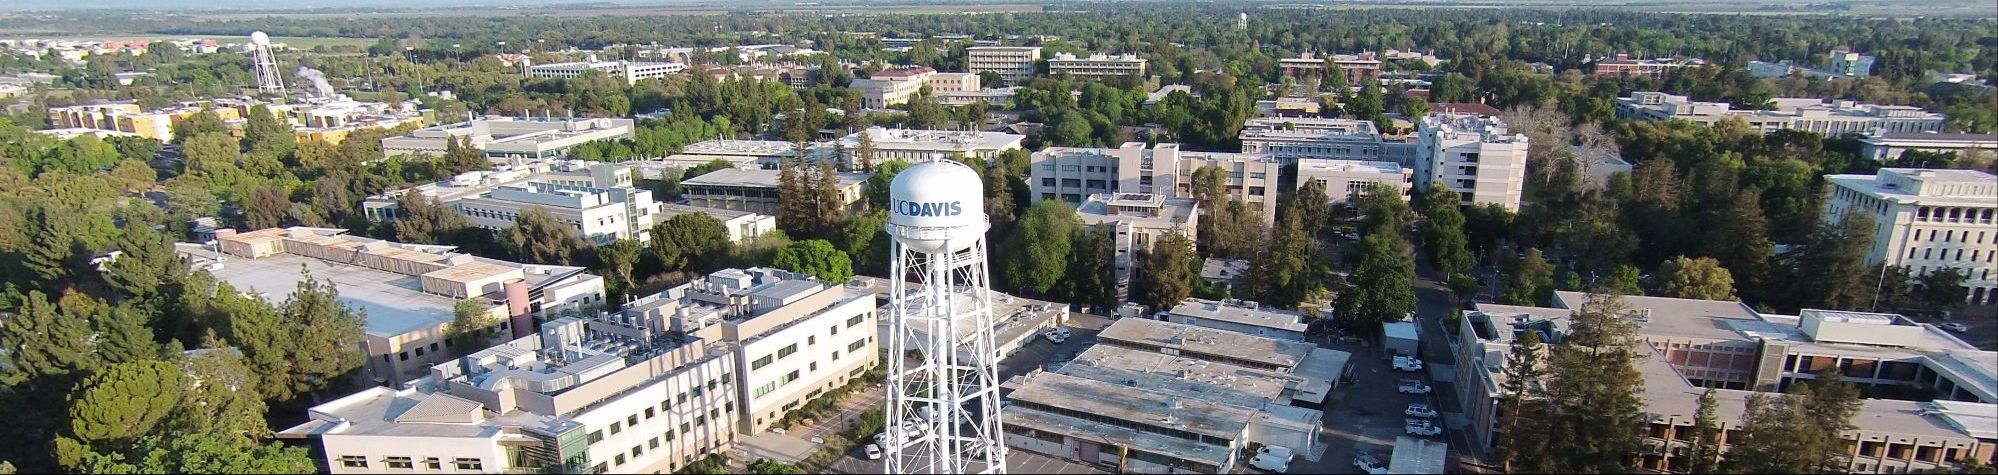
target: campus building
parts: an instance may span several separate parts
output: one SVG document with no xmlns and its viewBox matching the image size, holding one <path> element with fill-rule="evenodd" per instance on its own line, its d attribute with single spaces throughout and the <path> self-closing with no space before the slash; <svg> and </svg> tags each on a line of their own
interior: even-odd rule
<svg viewBox="0 0 1998 475">
<path fill-rule="evenodd" d="M 1139 252 L 1149 251 L 1157 240 L 1163 239 L 1169 233 L 1179 233 L 1192 242 L 1199 218 L 1199 205 L 1195 200 L 1187 198 L 1169 198 L 1161 194 L 1139 193 L 1105 193 L 1091 195 L 1078 207 L 1077 212 L 1084 224 L 1099 227 L 1098 232 L 1110 232 L 1114 254 L 1114 269 L 1118 300 L 1123 300 L 1128 297 L 1138 264 L 1135 258 Z"/>
<path fill-rule="evenodd" d="M 682 181 L 682 197 L 688 204 L 698 207 L 750 212 L 765 215 L 776 216 L 778 207 L 778 193 L 781 171 L 773 169 L 722 169 Z M 855 206 L 864 199 L 864 185 L 870 175 L 858 173 L 837 173 L 836 180 L 844 203 L 850 207 Z"/>
<path fill-rule="evenodd" d="M 1374 52 L 1363 52 L 1356 54 L 1335 54 L 1327 58 L 1316 57 L 1312 52 L 1305 52 L 1297 58 L 1287 58 L 1279 60 L 1279 67 L 1284 74 L 1294 78 L 1314 77 L 1324 73 L 1328 64 L 1338 68 L 1349 87 L 1358 87 L 1366 80 L 1378 80 L 1383 72 L 1382 63 Z"/>
<path fill-rule="evenodd" d="M 1417 130 L 1416 156 L 1414 163 L 1415 190 L 1426 191 L 1432 186 L 1441 186 L 1460 195 L 1462 205 L 1497 204 L 1516 213 L 1522 200 L 1527 160 L 1528 138 L 1525 134 L 1511 132 L 1505 123 L 1497 117 L 1450 113 L 1433 113 L 1423 118 Z"/>
<path fill-rule="evenodd" d="M 1642 468 L 1664 472 L 1685 470 L 1685 453 L 1700 395 L 1709 387 L 1717 390 L 1724 444 L 1740 436 L 1739 425 L 1748 395 L 1783 391 L 1824 371 L 1839 371 L 1845 380 L 1870 391 L 1934 394 L 1932 401 L 1865 399 L 1852 421 L 1856 429 L 1845 432 L 1848 470 L 1859 473 L 1908 473 L 1946 469 L 1967 458 L 1990 462 L 1998 434 L 1998 353 L 1982 351 L 1934 326 L 1917 323 L 1899 315 L 1806 309 L 1795 315 L 1764 314 L 1740 302 L 1625 296 L 1626 317 L 1637 323 L 1645 353 L 1638 365 L 1644 378 L 1643 398 L 1648 415 L 1647 442 L 1656 449 L 1633 457 Z M 1571 314 L 1592 297 L 1577 292 L 1557 292 L 1553 308 L 1480 304 L 1460 321 L 1456 379 L 1459 399 L 1466 404 L 1474 447 L 1486 451 L 1505 436 L 1498 425 L 1505 408 L 1505 360 L 1512 340 L 1533 331 L 1549 342 L 1559 342 L 1570 330 Z"/>
<path fill-rule="evenodd" d="M 1407 164 L 1415 150 L 1411 144 L 1385 140 L 1372 122 L 1363 120 L 1305 117 L 1262 117 L 1248 119 L 1239 135 L 1244 153 L 1265 153 L 1287 165 L 1306 158 L 1371 161 L 1388 161 Z"/>
<path fill-rule="evenodd" d="M 403 136 L 382 138 L 383 156 L 411 155 L 418 156 L 443 156 L 451 140 L 469 140 L 471 146 L 481 151 L 496 163 L 505 163 L 513 159 L 544 159 L 566 157 L 569 148 L 592 141 L 633 138 L 635 120 L 629 119 L 601 118 L 521 118 L 488 117 L 419 129 Z"/>
<path fill-rule="evenodd" d="M 1413 170 L 1405 168 L 1394 162 L 1322 159 L 1307 158 L 1297 160 L 1297 187 L 1315 181 L 1322 184 L 1331 203 L 1354 204 L 1363 196 L 1371 184 L 1380 183 L 1392 188 L 1405 200 L 1409 199 L 1409 191 L 1413 186 Z"/>
<path fill-rule="evenodd" d="M 974 75 L 989 71 L 999 74 L 1007 85 L 1018 85 L 1035 74 L 1042 56 L 1041 47 L 977 46 L 966 48 L 968 71 Z"/>
<path fill-rule="evenodd" d="M 1989 157 L 1998 154 L 1998 134 L 1954 133 L 1888 133 L 1874 132 L 1861 139 L 1861 158 L 1890 164 L 1899 159 L 1905 152 L 1913 150 L 1936 153 L 1955 153 L 1960 160 L 1976 154 Z"/>
<path fill-rule="evenodd" d="M 432 365 L 482 348 L 458 348 L 446 337 L 458 302 L 468 300 L 477 303 L 498 321 L 498 330 L 509 338 L 533 334 L 535 324 L 568 315 L 594 315 L 605 305 L 604 280 L 577 267 L 522 264 L 451 252 L 453 247 L 396 243 L 346 234 L 344 229 L 295 227 L 265 229 L 240 233 L 226 229 L 216 231 L 214 245 L 182 243 L 175 250 L 194 269 L 206 271 L 238 290 L 275 303 L 286 301 L 302 280 L 314 279 L 332 284 L 341 302 L 365 313 L 363 350 L 367 357 L 359 375 L 379 385 L 406 389 Z"/>
<path fill-rule="evenodd" d="M 1263 308 L 1258 303 L 1233 300 L 1220 301 L 1195 298 L 1187 298 L 1158 317 L 1163 320 L 1183 324 L 1229 331 L 1244 334 L 1289 341 L 1304 341 L 1307 328 L 1302 314 Z"/>
<path fill-rule="evenodd" d="M 636 62 L 624 60 L 612 61 L 599 61 L 593 53 L 585 61 L 531 65 L 524 68 L 524 76 L 528 78 L 551 79 L 563 79 L 578 78 L 591 71 L 598 71 L 609 77 L 616 78 L 633 85 L 642 80 L 661 78 L 682 72 L 687 68 L 686 64 L 675 62 Z"/>
<path fill-rule="evenodd" d="M 950 159 L 959 155 L 969 158 L 992 159 L 1004 151 L 1023 148 L 1024 135 L 999 132 L 910 129 L 893 129 L 875 126 L 838 139 L 839 144 L 850 158 L 858 150 L 861 136 L 865 134 L 874 146 L 873 162 L 878 164 L 891 160 L 901 160 L 913 163 L 934 159 Z"/>
<path fill-rule="evenodd" d="M 752 435 L 768 430 L 796 408 L 860 377 L 879 362 L 875 294 L 850 291 L 844 282 L 827 282 L 805 275 L 769 268 L 724 269 L 683 285 L 624 304 L 624 318 L 641 327 L 726 342 L 734 351 L 735 394 L 742 409 L 732 422 L 739 434 Z"/>
<path fill-rule="evenodd" d="M 1976 305 L 1998 305 L 1998 220 L 1998 176 L 1976 170 L 1944 170 L 1884 168 L 1871 175 L 1826 175 L 1830 191 L 1825 207 L 1825 221 L 1839 220 L 1852 211 L 1869 215 L 1876 224 L 1876 231 L 1865 263 L 1906 266 L 1915 277 L 1943 269 L 1955 269 L 1969 274 L 1962 284 L 1969 289 L 1967 302 Z"/>
<path fill-rule="evenodd" d="M 738 435 L 737 349 L 721 341 L 643 326 L 620 316 L 565 317 L 546 323 L 541 331 L 495 347 L 428 366 L 428 376 L 407 389 L 372 388 L 313 407 L 306 422 L 279 432 L 279 438 L 317 439 L 331 474 L 415 473 L 670 473 L 732 446 Z"/>
<path fill-rule="evenodd" d="M 1593 65 L 1592 74 L 1599 78 L 1612 78 L 1630 76 L 1642 76 L 1657 79 L 1662 79 L 1673 71 L 1704 64 L 1703 60 L 1691 59 L 1661 58 L 1649 59 L 1633 58 L 1627 53 L 1618 53 L 1613 56 L 1600 59 Z"/>
<path fill-rule="evenodd" d="M 1344 376 L 1350 355 L 1304 343 L 1258 337 L 1225 331 L 1137 318 L 1118 319 L 1099 334 L 1099 341 L 1068 363 L 1010 379 L 1000 387 L 1007 398 L 1005 441 L 1010 447 L 1091 464 L 1116 467 L 1115 473 L 1234 473 L 1259 447 L 1280 446 L 1304 455 L 1326 447 L 1321 439 L 1324 399 Z"/>
<path fill-rule="evenodd" d="M 411 193 L 434 200 L 463 216 L 474 226 L 496 232 L 502 231 L 514 225 L 519 216 L 530 208 L 541 207 L 557 221 L 573 226 L 579 236 L 597 245 L 604 245 L 622 239 L 649 240 L 648 230 L 658 221 L 658 203 L 653 200 L 651 191 L 634 187 L 632 170 L 612 164 L 575 161 L 539 161 L 515 165 L 502 166 L 492 170 L 466 172 L 448 180 L 385 192 L 362 201 L 365 214 L 373 221 L 392 221 L 401 213 L 400 198 Z"/>
<path fill-rule="evenodd" d="M 1158 194 L 1174 198 L 1192 198 L 1192 176 L 1198 170 L 1212 165 L 1228 172 L 1226 184 L 1228 198 L 1241 200 L 1268 223 L 1274 220 L 1281 164 L 1264 154 L 1182 151 L 1179 144 L 1161 143 L 1147 148 L 1143 142 L 1127 142 L 1116 148 L 1091 148 L 1051 147 L 1035 153 L 1028 180 L 1035 200 L 1056 199 L 1079 205 L 1092 195 L 1114 193 Z"/>
<path fill-rule="evenodd" d="M 1119 77 L 1129 77 L 1144 78 L 1147 73 L 1147 60 L 1133 54 L 1113 55 L 1095 53 L 1085 57 L 1079 57 L 1070 53 L 1060 53 L 1047 60 L 1050 75 L 1068 75 L 1085 78 L 1096 79 Z"/>
<path fill-rule="evenodd" d="M 1736 110 L 1729 103 L 1692 101 L 1688 97 L 1655 92 L 1633 92 L 1630 96 L 1617 99 L 1616 112 L 1621 119 L 1645 121 L 1684 120 L 1706 125 L 1733 118 L 1741 119 L 1753 130 L 1764 134 L 1777 130 L 1796 130 L 1814 132 L 1827 137 L 1834 137 L 1848 133 L 1908 133 L 1941 132 L 1945 121 L 1944 115 L 1926 111 L 1917 107 L 1867 104 L 1846 100 L 1828 102 L 1813 98 L 1778 98 L 1771 101 L 1772 110 Z"/>
</svg>

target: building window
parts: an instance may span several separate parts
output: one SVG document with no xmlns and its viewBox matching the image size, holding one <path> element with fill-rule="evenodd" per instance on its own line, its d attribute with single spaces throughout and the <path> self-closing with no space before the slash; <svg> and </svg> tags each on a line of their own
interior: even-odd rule
<svg viewBox="0 0 1998 475">
<path fill-rule="evenodd" d="M 818 369 L 818 365 L 816 361 L 809 363 L 808 371 L 814 372 Z"/>
<path fill-rule="evenodd" d="M 655 437 L 648 440 L 648 448 L 653 449 L 657 449 L 660 445 L 660 438 Z"/>
<path fill-rule="evenodd" d="M 593 444 L 604 440 L 604 435 L 602 431 L 593 431 L 588 434 L 588 443 Z"/>
<path fill-rule="evenodd" d="M 631 426 L 634 427 L 638 424 L 639 416 L 635 414 L 628 417 L 627 422 L 627 426 Z"/>
<path fill-rule="evenodd" d="M 644 417 L 648 420 L 655 417 L 655 411 L 652 407 L 647 407 L 644 411 Z"/>
<path fill-rule="evenodd" d="M 343 468 L 359 468 L 364 469 L 368 467 L 368 463 L 366 458 L 361 456 L 343 456 L 339 459 Z"/>
<path fill-rule="evenodd" d="M 475 458 L 454 458 L 454 464 L 458 470 L 475 471 L 482 470 L 482 460 Z"/>
<path fill-rule="evenodd" d="M 385 460 L 385 465 L 391 469 L 413 469 L 414 467 L 413 459 L 410 457 L 387 457 Z"/>
<path fill-rule="evenodd" d="M 797 345 L 794 343 L 778 350 L 777 355 L 778 358 L 782 358 L 796 353 L 797 349 Z"/>
<path fill-rule="evenodd" d="M 635 458 L 639 457 L 642 453 L 642 446 L 635 446 L 631 448 L 630 454 L 631 452 L 631 457 Z"/>
<path fill-rule="evenodd" d="M 857 315 L 852 317 L 847 320 L 847 327 L 852 327 L 857 325 L 861 323 L 864 319 L 864 315 Z"/>
<path fill-rule="evenodd" d="M 865 345 L 866 342 L 863 338 L 862 340 L 858 340 L 848 345 L 848 351 L 851 352 L 856 351 Z"/>
<path fill-rule="evenodd" d="M 626 464 L 626 456 L 622 453 L 615 455 L 614 460 L 614 465 L 620 466 Z"/>
<path fill-rule="evenodd" d="M 432 470 L 441 470 L 442 466 L 441 459 L 434 457 L 429 457 L 425 459 L 424 463 L 427 469 Z"/>
<path fill-rule="evenodd" d="M 621 427 L 619 422 L 612 422 L 609 426 L 609 434 L 614 435 L 621 433 Z"/>
<path fill-rule="evenodd" d="M 752 370 L 756 370 L 766 366 L 771 363 L 774 359 L 772 356 L 766 355 L 767 356 L 755 360 L 751 365 Z"/>
<path fill-rule="evenodd" d="M 691 427 L 687 422 L 683 422 L 679 424 L 680 434 L 685 434 L 691 431 Z"/>
</svg>

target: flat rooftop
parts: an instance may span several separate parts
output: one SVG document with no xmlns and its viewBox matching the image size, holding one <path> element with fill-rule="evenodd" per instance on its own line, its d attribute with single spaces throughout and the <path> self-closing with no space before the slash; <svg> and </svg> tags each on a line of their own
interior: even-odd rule
<svg viewBox="0 0 1998 475">
<path fill-rule="evenodd" d="M 1225 440 L 1235 440 L 1241 436 L 1248 422 L 1256 414 L 1254 409 L 1200 399 L 1179 397 L 1158 388 L 1145 386 L 1143 382 L 1108 382 L 1053 372 L 1035 372 L 1008 381 L 1016 388 L 1007 396 L 1010 400 L 1066 409 L 1077 413 L 1184 431 Z M 1015 410 L 1008 408 L 1009 415 Z"/>
<path fill-rule="evenodd" d="M 795 148 L 792 143 L 779 141 L 745 140 L 718 139 L 699 142 L 687 145 L 681 150 L 680 154 L 697 155 L 752 156 L 758 157 L 765 156 L 787 156 L 795 154 Z"/>
<path fill-rule="evenodd" d="M 1108 382 L 1136 381 L 1135 385 L 1177 397 L 1194 397 L 1244 407 L 1258 407 L 1264 402 L 1282 400 L 1285 390 L 1293 384 L 1291 378 L 1270 371 L 1167 354 L 1108 345 L 1093 345 L 1054 372 Z"/>
<path fill-rule="evenodd" d="M 1742 322 L 1756 322 L 1761 320 L 1753 309 L 1738 301 L 1722 301 L 1643 296 L 1621 296 L 1628 310 L 1649 316 L 1639 317 L 1640 332 L 1647 335 L 1734 340 L 1745 339 L 1732 324 Z M 1580 310 L 1588 300 L 1588 294 L 1580 292 L 1556 291 L 1555 306 L 1563 309 Z"/>
<path fill-rule="evenodd" d="M 1863 433 L 1899 434 L 1922 437 L 1966 439 L 1998 435 L 1998 405 L 1960 402 L 1924 402 L 1884 399 L 1862 399 L 1860 409 L 1851 422 Z M 1698 408 L 1698 399 L 1706 389 L 1693 386 L 1654 350 L 1642 354 L 1639 369 L 1644 378 L 1642 398 L 1646 401 L 1647 412 L 1657 415 L 1671 415 L 1689 424 Z M 1718 419 L 1737 426 L 1744 416 L 1746 400 L 1754 391 L 1716 389 Z"/>
<path fill-rule="evenodd" d="M 456 299 L 422 292 L 420 276 L 399 274 L 361 266 L 338 263 L 287 253 L 280 253 L 257 259 L 223 256 L 221 269 L 208 268 L 211 274 L 240 291 L 261 295 L 275 305 L 287 302 L 298 284 L 308 278 L 330 282 L 338 291 L 338 300 L 361 311 L 365 317 L 364 331 L 369 335 L 388 338 L 448 323 L 452 318 Z M 177 243 L 175 249 L 199 269 L 203 263 L 216 262 L 216 253 L 197 244 Z"/>
<path fill-rule="evenodd" d="M 1151 452 L 1162 453 L 1177 458 L 1218 466 L 1225 465 L 1232 452 L 1228 449 L 1179 438 L 1144 432 L 1124 427 L 1070 416 L 1016 406 L 1004 409 L 1003 415 L 1006 425 L 1031 429 L 1043 432 L 1072 435 Z"/>
<path fill-rule="evenodd" d="M 723 221 L 748 216 L 757 215 L 757 213 L 746 211 L 733 210 L 667 203 L 659 203 L 661 214 L 660 221 L 682 214 L 696 213 L 709 215 Z"/>
<path fill-rule="evenodd" d="M 1388 175 L 1401 175 L 1404 169 L 1397 162 L 1383 161 L 1340 160 L 1328 159 L 1302 158 L 1297 163 L 1300 175 L 1311 173 L 1368 173 Z"/>
<path fill-rule="evenodd" d="M 1308 328 L 1302 321 L 1302 316 L 1292 313 L 1245 307 L 1218 301 L 1189 298 L 1172 308 L 1170 314 L 1238 324 L 1269 328 L 1302 333 Z"/>
<path fill-rule="evenodd" d="M 1141 345 L 1175 349 L 1183 354 L 1210 355 L 1282 367 L 1295 368 L 1308 358 L 1315 345 L 1308 343 L 1267 338 L 1235 332 L 1142 318 L 1126 318 L 1117 320 L 1097 334 L 1100 342 L 1125 342 Z"/>
<path fill-rule="evenodd" d="M 872 127 L 840 139 L 848 149 L 856 149 L 860 134 L 867 134 L 878 149 L 899 150 L 958 151 L 987 150 L 1019 146 L 1026 136 L 1002 132 L 907 129 L 891 129 L 880 127 Z"/>
<path fill-rule="evenodd" d="M 777 188 L 781 172 L 776 170 L 730 168 L 712 171 L 682 182 L 683 185 L 727 186 Z M 870 175 L 861 173 L 837 173 L 837 179 L 842 187 L 850 187 L 866 181 Z"/>
</svg>

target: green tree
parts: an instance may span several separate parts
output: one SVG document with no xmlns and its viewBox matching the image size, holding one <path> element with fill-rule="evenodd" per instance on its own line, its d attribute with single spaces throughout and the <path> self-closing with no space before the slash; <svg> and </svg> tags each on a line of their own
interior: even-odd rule
<svg viewBox="0 0 1998 475">
<path fill-rule="evenodd" d="M 759 458 L 748 465 L 747 473 L 759 475 L 802 475 L 808 473 L 805 470 L 794 465 Z"/>
<path fill-rule="evenodd" d="M 1787 279 L 1792 289 L 1786 293 L 1791 308 L 1859 309 L 1870 305 L 1876 282 L 1866 274 L 1865 258 L 1872 245 L 1875 223 L 1870 215 L 1852 210 L 1841 219 L 1821 223 L 1801 245 L 1782 257 L 1788 269 Z"/>
<path fill-rule="evenodd" d="M 987 164 L 982 173 L 985 203 L 984 207 L 992 230 L 1002 234 L 1009 232 L 1016 219 L 1016 208 L 1010 183 L 1010 173 L 1007 162 L 995 160 Z"/>
<path fill-rule="evenodd" d="M 1286 308 L 1295 307 L 1322 289 L 1324 280 L 1319 274 L 1317 244 L 1302 222 L 1303 218 L 1299 213 L 1289 213 L 1267 240 L 1255 240 L 1267 243 L 1251 262 L 1252 273 L 1249 277 L 1249 287 L 1253 295 L 1261 302 Z"/>
<path fill-rule="evenodd" d="M 1064 278 L 1071 258 L 1073 235 L 1078 231 L 1081 221 L 1072 207 L 1059 200 L 1041 200 L 1031 207 L 1009 240 L 1010 257 L 1004 264 L 1006 282 L 1017 290 L 1038 295 L 1045 295 Z"/>
<path fill-rule="evenodd" d="M 500 319 L 490 314 L 489 309 L 486 305 L 478 301 L 468 299 L 455 302 L 453 309 L 453 319 L 447 327 L 446 338 L 456 348 L 463 348 L 467 351 L 486 346 L 485 343 L 493 337 Z"/>
<path fill-rule="evenodd" d="M 1113 266 L 1115 255 L 1110 233 L 1095 226 L 1082 226 L 1071 238 L 1071 256 L 1063 280 L 1068 288 L 1066 295 L 1074 302 L 1102 307 L 1114 307 L 1116 298 L 1116 279 Z"/>
<path fill-rule="evenodd" d="M 666 271 L 678 270 L 705 271 L 722 262 L 734 246 L 727 225 L 713 216 L 703 213 L 683 213 L 654 225 L 648 232 L 650 236 L 649 251 Z"/>
<path fill-rule="evenodd" d="M 529 263 L 561 265 L 575 265 L 588 256 L 591 250 L 590 244 L 578 235 L 575 229 L 553 217 L 545 207 L 537 205 L 524 210 L 516 219 L 514 225 L 504 231 L 503 242 L 513 254 Z"/>
<path fill-rule="evenodd" d="M 1970 291 L 1964 284 L 1970 273 L 1961 269 L 1948 267 L 1930 271 L 1919 278 L 1917 282 L 1917 297 L 1931 308 L 1944 309 L 1953 309 L 1962 305 L 1968 297 Z"/>
<path fill-rule="evenodd" d="M 854 276 L 850 258 L 826 240 L 814 239 L 794 242 L 778 251 L 773 259 L 772 265 L 778 268 L 812 276 L 824 281 L 842 284 Z"/>
<path fill-rule="evenodd" d="M 642 245 L 635 239 L 626 238 L 617 240 L 600 248 L 598 252 L 599 259 L 603 264 L 622 285 L 627 287 L 634 284 L 633 280 L 632 271 L 644 249 Z"/>
<path fill-rule="evenodd" d="M 1543 354 L 1542 340 L 1539 331 L 1526 331 L 1513 338 L 1502 369 L 1505 378 L 1501 385 L 1506 409 L 1499 428 L 1506 436 L 1497 441 L 1498 455 L 1506 473 L 1529 472 L 1520 468 L 1537 465 L 1538 456 L 1547 444 L 1547 435 L 1526 430 L 1529 422 L 1542 413 L 1545 394 L 1539 390 L 1543 372 L 1541 365 Z"/>
<path fill-rule="evenodd" d="M 878 210 L 850 218 L 843 223 L 840 238 L 841 248 L 854 260 L 854 266 L 857 271 L 871 275 L 886 275 L 890 258 L 889 237 L 885 235 L 886 211 Z"/>
<path fill-rule="evenodd" d="M 817 171 L 813 175 L 815 181 L 808 187 L 812 197 L 813 206 L 810 217 L 814 236 L 829 237 L 836 236 L 840 230 L 840 225 L 844 221 L 847 202 L 838 178 L 838 173 L 831 161 L 820 161 L 813 168 Z"/>
<path fill-rule="evenodd" d="M 854 159 L 858 164 L 860 171 L 868 173 L 874 173 L 876 164 L 875 159 L 877 148 L 871 138 L 871 134 L 863 132 L 859 134 L 859 138 L 852 152 Z"/>
<path fill-rule="evenodd" d="M 150 433 L 178 407 L 191 383 L 180 366 L 167 361 L 147 360 L 114 365 L 83 381 L 71 397 L 69 406 L 70 424 L 68 435 L 82 447 L 100 450 L 122 450 Z M 59 458 L 81 460 L 81 454 L 64 454 Z M 72 460 L 64 465 L 75 466 Z"/>
<path fill-rule="evenodd" d="M 282 156 L 290 153 L 298 144 L 292 127 L 277 119 L 266 105 L 258 104 L 250 109 L 243 131 L 242 147 L 245 153 L 266 153 L 276 156 Z"/>
<path fill-rule="evenodd" d="M 1362 331 L 1371 331 L 1384 322 L 1400 320 L 1416 310 L 1416 299 L 1413 290 L 1414 267 L 1407 255 L 1407 244 L 1395 233 L 1374 233 L 1363 238 L 1356 253 L 1357 263 L 1346 288 L 1340 292 L 1334 314 L 1345 328 Z"/>
<path fill-rule="evenodd" d="M 363 338 L 362 327 L 366 320 L 362 311 L 340 301 L 333 283 L 306 278 L 300 280 L 295 290 L 279 309 L 284 337 L 288 339 L 286 356 L 289 364 L 281 386 L 262 385 L 258 386 L 276 394 L 296 395 L 315 392 L 338 382 L 341 376 L 359 368 L 366 358 L 359 350 Z"/>
<path fill-rule="evenodd" d="M 1721 441 L 1717 439 L 1720 432 L 1716 391 L 1709 388 L 1701 394 L 1692 429 L 1693 433 L 1688 451 L 1688 473 L 1700 474 L 1719 473 Z"/>
<path fill-rule="evenodd" d="M 181 436 L 148 436 L 127 453 L 92 454 L 82 470 L 89 473 L 118 474 L 170 473 L 209 474 L 262 473 L 269 474 L 316 474 L 316 465 L 307 449 L 274 442 L 261 444 L 240 442 L 218 434 L 192 434 Z"/>
<path fill-rule="evenodd" d="M 811 173 L 807 170 L 800 151 L 799 156 L 784 160 L 779 164 L 777 224 L 779 228 L 792 235 L 803 236 L 810 236 L 817 221 L 810 215 L 815 212 L 817 200 L 816 193 L 812 192 Z"/>
<path fill-rule="evenodd" d="M 875 209 L 887 209 L 891 184 L 894 177 L 914 164 L 899 159 L 886 161 L 874 167 L 873 173 L 864 184 L 864 193 L 870 206 Z"/>
<path fill-rule="evenodd" d="M 1643 412 L 1644 403 L 1641 396 L 1643 380 L 1637 368 L 1639 338 L 1628 308 L 1618 296 L 1593 293 L 1579 310 L 1572 314 L 1570 333 L 1551 348 L 1546 389 L 1549 408 L 1529 430 L 1553 435 L 1541 456 L 1547 458 L 1549 471 L 1559 473 L 1605 473 L 1629 471 L 1623 464 L 1642 449 L 1642 435 L 1646 419 Z"/>
<path fill-rule="evenodd" d="M 1619 266 L 1615 272 L 1600 282 L 1600 286 L 1613 294 L 1631 296 L 1645 295 L 1642 287 L 1640 271 L 1634 266 L 1625 264 Z"/>
<path fill-rule="evenodd" d="M 1528 249 L 1524 257 L 1513 262 L 1512 268 L 1506 277 L 1506 291 L 1502 298 L 1506 303 L 1516 305 L 1534 305 L 1550 301 L 1554 290 L 1553 281 L 1554 268 L 1543 256 L 1540 249 Z"/>
<path fill-rule="evenodd" d="M 446 150 L 439 161 L 441 169 L 448 176 L 476 170 L 486 170 L 491 168 L 491 163 L 478 148 L 472 145 L 469 136 L 447 138 Z"/>
<path fill-rule="evenodd" d="M 1711 258 L 1689 258 L 1681 256 L 1662 263 L 1660 267 L 1659 285 L 1658 292 L 1664 296 L 1679 298 L 1707 300 L 1734 300 L 1734 281 L 1728 269 L 1721 267 L 1718 261 Z"/>
<path fill-rule="evenodd" d="M 444 242 L 447 236 L 469 226 L 469 222 L 461 215 L 432 198 L 416 193 L 406 193 L 397 198 L 398 212 L 391 228 L 395 239 L 400 242 L 424 244 L 439 244 Z"/>
<path fill-rule="evenodd" d="M 250 197 L 245 208 L 245 220 L 250 229 L 262 229 L 280 226 L 288 215 L 290 204 L 281 191 L 271 187 L 259 187 Z"/>
<path fill-rule="evenodd" d="M 1853 429 L 1851 418 L 1858 412 L 1861 402 L 1858 387 L 1842 380 L 1836 371 L 1826 371 L 1815 380 L 1795 384 L 1789 393 L 1777 395 L 1758 393 L 1748 396 L 1739 438 L 1730 438 L 1731 447 L 1722 466 L 1724 470 L 1737 473 L 1842 473 L 1848 470 L 1843 432 Z"/>
<path fill-rule="evenodd" d="M 1193 270 L 1198 264 L 1198 257 L 1195 253 L 1192 241 L 1179 232 L 1169 232 L 1154 241 L 1152 249 L 1143 257 L 1138 276 L 1138 294 L 1134 300 L 1153 309 L 1169 309 L 1190 296 L 1197 273 Z"/>
<path fill-rule="evenodd" d="M 1431 262 L 1439 275 L 1448 276 L 1465 273 L 1475 265 L 1475 259 L 1469 251 L 1467 239 L 1464 232 L 1465 218 L 1459 209 L 1458 200 L 1455 193 L 1442 186 L 1432 186 L 1424 201 L 1424 214 L 1427 218 L 1422 227 L 1423 241 Z"/>
</svg>

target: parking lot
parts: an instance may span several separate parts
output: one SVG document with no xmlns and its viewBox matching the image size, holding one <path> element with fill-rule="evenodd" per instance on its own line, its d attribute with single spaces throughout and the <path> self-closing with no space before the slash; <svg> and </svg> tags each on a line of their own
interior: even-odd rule
<svg viewBox="0 0 1998 475">
<path fill-rule="evenodd" d="M 1322 338 L 1315 341 L 1322 346 L 1352 353 L 1354 382 L 1344 384 L 1328 397 L 1324 417 L 1324 439 L 1331 446 L 1323 459 L 1316 462 L 1299 459 L 1292 464 L 1290 473 L 1360 473 L 1352 464 L 1354 453 L 1361 451 L 1374 453 L 1384 462 L 1391 451 L 1396 437 L 1404 435 L 1404 411 L 1410 403 L 1426 403 L 1440 412 L 1446 410 L 1439 405 L 1435 394 L 1419 395 L 1401 394 L 1398 390 L 1399 382 L 1404 379 L 1431 380 L 1423 373 L 1398 372 L 1392 369 L 1389 356 L 1373 343 L 1328 341 Z M 1429 439 L 1440 440 L 1453 434 L 1447 427 L 1443 434 Z M 1433 419 L 1441 426 L 1442 418 Z"/>
</svg>

